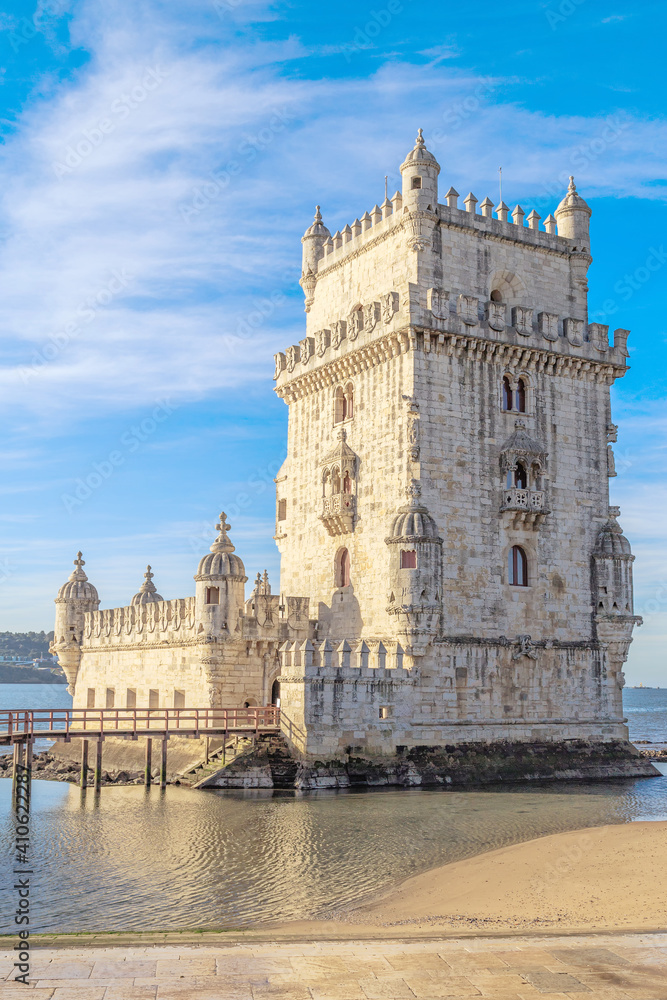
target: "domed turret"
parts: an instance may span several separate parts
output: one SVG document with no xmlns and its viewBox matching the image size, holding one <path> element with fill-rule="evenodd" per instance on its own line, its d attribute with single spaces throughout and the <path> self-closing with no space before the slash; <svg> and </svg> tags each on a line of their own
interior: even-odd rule
<svg viewBox="0 0 667 1000">
<path fill-rule="evenodd" d="M 151 566 L 149 564 L 144 575 L 145 579 L 138 593 L 134 595 L 131 601 L 131 605 L 142 605 L 161 602 L 164 599 L 157 593 L 155 585 L 152 582 L 154 575 L 151 570 Z"/>
<path fill-rule="evenodd" d="M 410 211 L 422 211 L 435 212 L 438 204 L 438 176 L 441 168 L 434 156 L 426 147 L 423 137 L 423 130 L 419 128 L 415 145 L 406 158 L 400 168 L 402 176 L 402 206 Z"/>
<path fill-rule="evenodd" d="M 442 543 L 436 523 L 421 501 L 421 485 L 414 479 L 407 489 L 408 503 L 400 508 L 393 521 L 391 531 L 385 540 L 390 549 L 388 614 L 396 616 L 399 634 L 405 636 L 414 655 L 422 648 L 425 637 L 438 630 L 442 595 Z"/>
<path fill-rule="evenodd" d="M 324 254 L 323 245 L 331 235 L 329 229 L 323 224 L 319 205 L 317 205 L 313 224 L 307 229 L 302 239 L 302 277 L 300 282 L 306 297 L 306 311 L 308 311 L 313 301 L 318 261 Z"/>
<path fill-rule="evenodd" d="M 89 581 L 83 569 L 85 564 L 80 550 L 74 562 L 75 567 L 68 580 L 60 589 L 56 598 L 56 619 L 53 640 L 50 647 L 51 653 L 56 656 L 67 677 L 69 693 L 73 694 L 81 656 L 80 647 L 83 633 L 84 617 L 86 613 L 96 610 L 100 604 L 97 590 Z"/>
<path fill-rule="evenodd" d="M 616 519 L 620 514 L 620 508 L 611 506 L 609 510 L 608 519 L 605 525 L 600 529 L 593 554 L 594 572 L 594 591 L 596 602 L 596 613 L 598 617 L 617 616 L 625 617 L 633 615 L 633 595 L 632 564 L 634 560 L 629 543 Z"/>
<path fill-rule="evenodd" d="M 244 606 L 244 585 L 247 579 L 243 562 L 235 553 L 235 548 L 227 534 L 231 526 L 226 523 L 226 514 L 222 512 L 216 528 L 220 532 L 210 548 L 210 553 L 203 557 L 200 561 L 197 573 L 194 578 L 196 582 L 196 614 L 205 631 L 212 634 L 226 630 L 233 631 L 236 626 L 238 617 Z"/>
<path fill-rule="evenodd" d="M 590 247 L 589 223 L 592 211 L 586 202 L 577 192 L 573 176 L 570 176 L 568 191 L 556 210 L 555 215 L 559 235 L 576 241 L 582 245 L 577 247 L 588 254 Z"/>
</svg>

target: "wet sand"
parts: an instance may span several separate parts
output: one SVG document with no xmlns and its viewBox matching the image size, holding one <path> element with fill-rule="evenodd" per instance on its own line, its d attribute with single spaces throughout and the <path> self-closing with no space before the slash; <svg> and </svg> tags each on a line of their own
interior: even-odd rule
<svg viewBox="0 0 667 1000">
<path fill-rule="evenodd" d="M 503 848 L 468 859 L 443 866 L 401 882 L 399 871 L 395 888 L 363 906 L 342 914 L 334 921 L 301 922 L 281 925 L 282 930 L 303 933 L 310 930 L 316 938 L 327 930 L 345 936 L 364 927 L 377 932 L 379 928 L 467 933 L 489 932 L 494 933 L 545 931 L 618 931 L 667 929 L 667 821 L 654 821 L 605 826 L 557 834 Z"/>
</svg>

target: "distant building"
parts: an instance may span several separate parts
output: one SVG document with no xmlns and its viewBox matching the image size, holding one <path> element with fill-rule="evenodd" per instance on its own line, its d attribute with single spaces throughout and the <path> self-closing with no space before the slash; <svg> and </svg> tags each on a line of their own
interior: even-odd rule
<svg viewBox="0 0 667 1000">
<path fill-rule="evenodd" d="M 282 558 L 280 595 L 259 574 L 249 598 L 245 598 L 246 573 L 221 514 L 218 536 L 196 570 L 194 596 L 166 601 L 155 591 L 150 566 L 141 589 L 125 607 L 102 611 L 79 552 L 75 570 L 57 596 L 54 645 L 78 706 L 244 706 L 280 700 L 293 746 L 302 755 L 337 757 L 353 747 L 389 755 L 397 748 L 491 741 L 626 740 L 622 703 L 623 670 L 634 625 L 631 550 L 609 502 L 608 478 L 615 475 L 609 387 L 626 372 L 628 332 L 587 321 L 590 209 L 572 183 L 554 214 L 542 221 L 536 212 L 478 201 L 449 187 L 442 201 L 438 193 L 440 168 L 420 134 L 401 167 L 402 190 L 331 236 L 318 210 L 302 241 L 306 323 L 305 337 L 276 356 L 276 390 L 289 406 L 288 456 L 277 478 L 276 540 Z"/>
</svg>

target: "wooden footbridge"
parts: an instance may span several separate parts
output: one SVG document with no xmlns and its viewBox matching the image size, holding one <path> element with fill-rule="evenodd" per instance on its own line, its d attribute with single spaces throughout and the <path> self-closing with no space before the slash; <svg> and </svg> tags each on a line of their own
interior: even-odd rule
<svg viewBox="0 0 667 1000">
<path fill-rule="evenodd" d="M 170 737 L 200 739 L 212 737 L 223 741 L 223 750 L 230 736 L 257 736 L 261 734 L 278 734 L 280 730 L 280 710 L 277 706 L 240 708 L 88 709 L 0 710 L 0 746 L 13 746 L 13 799 L 26 798 L 30 788 L 34 743 L 36 739 L 70 742 L 76 739 L 82 742 L 80 787 L 87 787 L 89 770 L 93 770 L 93 786 L 97 791 L 101 785 L 103 741 L 107 738 L 146 739 L 145 785 L 151 784 L 153 741 L 158 740 L 161 746 L 160 787 L 166 787 L 168 741 Z M 95 767 L 88 768 L 88 752 L 91 741 L 95 743 Z"/>
</svg>

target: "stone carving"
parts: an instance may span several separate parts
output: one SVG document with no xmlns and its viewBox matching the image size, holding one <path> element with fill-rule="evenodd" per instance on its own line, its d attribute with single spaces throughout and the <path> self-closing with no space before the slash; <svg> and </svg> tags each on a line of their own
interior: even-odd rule
<svg viewBox="0 0 667 1000">
<path fill-rule="evenodd" d="M 372 333 L 380 319 L 380 303 L 376 302 L 371 302 L 363 309 L 364 317 L 364 331 L 367 333 Z"/>
<path fill-rule="evenodd" d="M 615 443 L 617 440 L 618 425 L 611 423 L 607 425 L 606 431 L 607 437 L 607 441 Z"/>
<path fill-rule="evenodd" d="M 536 661 L 538 657 L 536 650 L 537 643 L 533 642 L 530 635 L 519 635 L 516 639 L 517 650 L 512 654 L 512 660 L 516 661 L 523 657 L 527 657 Z"/>
<path fill-rule="evenodd" d="M 328 329 L 318 331 L 315 335 L 315 351 L 319 357 L 323 357 L 330 343 L 331 335 Z"/>
<path fill-rule="evenodd" d="M 303 365 L 307 364 L 314 352 L 314 339 L 311 337 L 307 337 L 300 341 L 300 360 Z"/>
<path fill-rule="evenodd" d="M 538 328 L 543 338 L 549 341 L 554 341 L 558 339 L 558 315 L 544 312 L 538 313 Z"/>
<path fill-rule="evenodd" d="M 573 346 L 577 347 L 582 346 L 583 342 L 584 322 L 582 320 L 571 318 L 565 318 L 563 322 L 564 330 L 564 334 L 569 343 Z"/>
<path fill-rule="evenodd" d="M 615 458 L 613 449 L 611 444 L 607 444 L 607 473 L 608 477 L 612 478 L 617 476 L 615 465 Z"/>
<path fill-rule="evenodd" d="M 458 297 L 457 304 L 457 312 L 464 324 L 472 326 L 477 324 L 479 320 L 478 313 L 478 298 L 461 293 Z"/>
<path fill-rule="evenodd" d="M 290 373 L 294 371 L 298 360 L 300 359 L 301 350 L 300 346 L 294 345 L 288 347 L 286 353 L 286 365 L 287 369 Z"/>
<path fill-rule="evenodd" d="M 506 307 L 504 303 L 490 300 L 487 304 L 487 313 L 488 323 L 490 328 L 499 332 L 505 329 L 506 321 Z"/>
<path fill-rule="evenodd" d="M 391 291 L 381 296 L 381 301 L 382 319 L 384 324 L 389 324 L 398 310 L 399 304 L 399 296 L 397 292 Z"/>
<path fill-rule="evenodd" d="M 284 353 L 280 352 L 274 355 L 275 366 L 275 370 L 274 379 L 278 379 L 280 375 L 286 366 L 286 358 Z"/>
<path fill-rule="evenodd" d="M 435 318 L 445 320 L 449 314 L 449 305 L 450 295 L 449 291 L 439 288 L 430 288 L 427 292 L 427 308 L 430 309 Z"/>
<path fill-rule="evenodd" d="M 593 323 L 588 325 L 588 332 L 589 340 L 600 353 L 607 353 L 609 346 L 609 337 L 608 339 L 609 326 L 604 324 L 597 323 Z"/>
<path fill-rule="evenodd" d="M 359 334 L 362 332 L 364 320 L 362 308 L 356 308 L 349 313 L 347 323 L 347 336 L 350 341 L 356 340 Z"/>
<path fill-rule="evenodd" d="M 521 336 L 526 337 L 531 337 L 533 330 L 533 309 L 522 306 L 515 306 L 512 310 L 512 324 L 517 333 Z"/>
<path fill-rule="evenodd" d="M 334 349 L 338 349 L 342 341 L 346 336 L 346 322 L 343 320 L 339 320 L 332 323 L 331 336 L 331 345 Z"/>
</svg>

